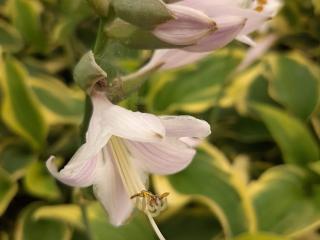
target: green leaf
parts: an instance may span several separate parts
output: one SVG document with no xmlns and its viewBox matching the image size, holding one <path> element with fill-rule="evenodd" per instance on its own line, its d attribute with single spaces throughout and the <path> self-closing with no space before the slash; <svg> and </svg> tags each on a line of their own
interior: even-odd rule
<svg viewBox="0 0 320 240">
<path fill-rule="evenodd" d="M 203 112 L 216 103 L 215 101 L 217 98 L 224 83 L 240 61 L 240 57 L 230 52 L 222 52 L 217 53 L 196 65 L 191 66 L 186 69 L 178 71 L 158 74 L 154 77 L 155 81 L 152 85 L 148 98 L 148 106 L 150 110 L 162 113 L 172 113 L 180 110 L 193 113 Z"/>
<path fill-rule="evenodd" d="M 54 27 L 53 32 L 50 36 L 53 43 L 64 43 L 71 40 L 70 39 L 74 39 L 73 35 L 74 35 L 77 30 L 77 27 L 79 27 L 80 22 L 87 18 L 91 14 L 90 9 L 86 1 L 78 0 L 69 1 L 67 0 L 61 0 L 58 4 L 58 9 L 59 17 L 57 22 Z M 104 1 L 105 4 L 108 1 Z"/>
<path fill-rule="evenodd" d="M 315 12 L 318 14 L 320 14 L 320 0 L 312 0 L 313 6 L 314 4 Z"/>
<path fill-rule="evenodd" d="M 197 239 L 206 240 L 218 239 L 219 236 L 221 236 L 221 228 L 220 224 L 209 211 L 205 208 L 185 208 L 180 211 L 176 214 L 162 222 L 159 227 L 164 236 L 168 239 L 181 240 L 193 240 Z"/>
<path fill-rule="evenodd" d="M 302 166 L 306 166 L 308 163 L 313 162 L 319 160 L 319 149 L 314 139 L 308 130 L 305 126 L 301 121 L 278 109 L 266 105 L 257 104 L 253 105 L 253 110 L 256 110 L 268 128 L 272 136 L 279 146 L 282 152 L 284 160 L 288 163 L 295 164 Z"/>
<path fill-rule="evenodd" d="M 80 206 L 75 204 L 68 204 L 64 205 L 44 206 L 39 207 L 34 213 L 34 218 L 37 219 L 43 219 L 54 220 L 58 222 L 64 222 L 67 224 L 71 224 L 71 225 L 81 229 L 84 229 L 84 225 L 82 221 L 82 218 Z"/>
<path fill-rule="evenodd" d="M 241 197 L 231 182 L 231 175 L 227 172 L 217 167 L 214 162 L 215 160 L 204 152 L 203 151 L 199 151 L 194 159 L 187 169 L 175 175 L 169 176 L 170 183 L 178 192 L 194 196 L 201 196 L 206 198 L 209 205 L 213 209 L 220 221 L 225 231 L 226 237 L 231 237 L 248 230 L 248 226 L 247 217 L 243 206 L 241 202 Z"/>
<path fill-rule="evenodd" d="M 116 13 L 119 17 L 128 22 L 143 28 L 147 29 L 151 29 L 157 25 L 173 18 L 172 14 L 169 10 L 161 0 L 135 0 L 134 2 L 130 0 L 111 0 Z"/>
<path fill-rule="evenodd" d="M 0 168 L 0 216 L 4 213 L 11 201 L 14 197 L 16 194 L 18 190 L 18 186 L 17 183 L 14 182 L 8 173 L 4 170 Z"/>
<path fill-rule="evenodd" d="M 0 239 L 5 240 L 9 240 L 9 235 L 5 232 L 0 232 Z"/>
<path fill-rule="evenodd" d="M 313 190 L 313 186 L 307 181 L 305 172 L 298 168 L 293 166 L 281 166 L 279 167 L 271 168 L 262 175 L 259 180 L 252 184 L 251 190 L 258 222 L 258 227 L 260 231 L 270 232 L 288 235 L 295 234 L 306 229 L 319 222 L 320 217 L 319 202 L 317 199 L 317 194 Z"/>
<path fill-rule="evenodd" d="M 45 166 L 44 162 L 40 162 L 38 161 L 33 163 L 32 163 L 27 170 L 26 175 L 23 182 L 26 190 L 31 194 L 35 196 L 51 200 L 55 200 L 60 198 L 61 197 L 61 193 L 57 185 L 55 180 L 49 173 Z"/>
<path fill-rule="evenodd" d="M 73 90 L 67 87 L 63 82 L 51 77 L 47 76 L 40 76 L 31 79 L 31 85 L 33 90 L 35 94 L 42 106 L 43 114 L 45 118 L 47 123 L 52 125 L 61 123 L 65 124 L 69 123 L 79 125 L 82 119 L 84 110 L 84 95 L 82 91 Z"/>
<path fill-rule="evenodd" d="M 7 51 L 13 51 L 15 52 L 21 49 L 22 47 L 22 40 L 20 35 L 18 31 L 10 25 L 8 24 L 4 21 L 0 21 L 0 45 Z"/>
<path fill-rule="evenodd" d="M 31 1 L 27 0 L 11 0 L 10 5 L 11 17 L 14 25 L 19 31 L 25 40 L 29 43 L 37 50 L 43 51 L 46 46 L 45 34 L 42 30 L 41 21 L 40 15 L 42 11 L 42 6 L 40 2 L 35 0 Z"/>
<path fill-rule="evenodd" d="M 18 219 L 18 223 L 16 225 L 14 240 L 34 240 L 46 238 L 44 239 L 48 240 L 66 240 L 70 239 L 71 233 L 66 224 L 52 220 L 44 219 L 34 219 L 34 212 L 42 205 L 35 203 L 30 205 L 25 209 L 23 210 Z"/>
<path fill-rule="evenodd" d="M 1 68 L 0 82 L 2 86 L 2 93 L 3 95 L 1 113 L 4 123 L 14 132 L 26 140 L 33 148 L 38 150 L 43 146 L 47 133 L 47 127 L 41 114 L 40 107 L 28 85 L 28 75 L 21 65 L 16 61 L 10 58 L 8 58 L 3 61 Z"/>
<path fill-rule="evenodd" d="M 145 215 L 140 212 L 136 212 L 130 218 L 127 223 L 120 227 L 115 227 L 111 225 L 108 221 L 107 215 L 98 202 L 92 202 L 86 207 L 89 220 L 89 224 L 93 240 L 102 240 L 106 239 L 119 240 L 129 239 L 133 238 L 141 240 L 148 240 L 155 239 L 154 234 L 152 228 Z M 75 205 L 59 205 L 57 206 L 47 206 L 39 209 L 36 213 L 37 219 L 53 219 L 63 221 L 71 224 L 77 227 L 83 228 L 81 211 L 79 206 Z"/>
<path fill-rule="evenodd" d="M 107 220 L 105 211 L 101 207 L 98 203 L 90 207 L 89 211 L 89 215 L 91 214 L 92 217 L 89 217 L 90 221 L 90 227 L 94 237 L 94 240 L 102 240 L 107 239 L 120 240 L 133 238 L 141 240 L 151 240 L 156 239 L 152 228 L 145 215 L 140 212 L 138 212 L 132 217 L 128 223 L 120 227 L 115 227 L 110 224 Z"/>
<path fill-rule="evenodd" d="M 111 0 L 89 0 L 90 5 L 91 5 L 96 12 L 96 13 L 102 17 L 107 17 L 109 12 L 110 6 L 110 4 Z"/>
<path fill-rule="evenodd" d="M 2 149 L 0 153 L 0 166 L 4 169 L 10 174 L 12 178 L 16 180 L 20 178 L 25 174 L 26 170 L 31 163 L 36 160 L 36 156 L 24 147 L 11 142 L 11 144 L 9 141 L 9 143 L 2 147 Z"/>
<path fill-rule="evenodd" d="M 319 91 L 319 81 L 313 74 L 308 65 L 296 61 L 286 56 L 279 55 L 270 58 L 268 67 L 270 68 L 269 76 L 270 84 L 270 92 L 272 97 L 286 107 L 290 111 L 296 115 L 304 119 L 308 118 L 315 109 L 319 99 L 320 94 Z"/>
<path fill-rule="evenodd" d="M 272 234 L 264 233 L 259 233 L 251 234 L 248 233 L 244 234 L 233 239 L 236 240 L 289 240 L 289 239 L 285 237 Z"/>
</svg>

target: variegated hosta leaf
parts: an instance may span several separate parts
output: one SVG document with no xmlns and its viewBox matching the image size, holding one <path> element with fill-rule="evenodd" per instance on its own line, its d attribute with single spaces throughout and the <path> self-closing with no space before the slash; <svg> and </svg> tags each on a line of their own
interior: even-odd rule
<svg viewBox="0 0 320 240">
<path fill-rule="evenodd" d="M 100 204 L 96 202 L 93 202 L 86 206 L 87 211 L 87 215 L 89 220 L 89 224 L 91 232 L 93 239 L 107 239 L 120 240 L 133 238 L 141 240 L 148 240 L 155 239 L 153 231 L 145 215 L 140 212 L 136 212 L 129 220 L 126 224 L 120 227 L 115 227 L 110 224 L 107 219 L 105 211 L 101 208 Z M 80 207 L 77 205 L 60 205 L 56 206 L 46 206 L 38 209 L 35 214 L 36 219 L 49 219 L 59 220 L 62 222 L 69 223 L 83 230 L 84 232 L 82 217 Z"/>
<path fill-rule="evenodd" d="M 314 138 L 309 131 L 302 121 L 294 117 L 279 109 L 265 105 L 260 104 L 253 105 L 253 110 L 257 111 L 263 122 L 265 123 L 274 139 L 279 146 L 282 152 L 284 160 L 288 163 L 296 164 L 302 166 L 307 166 L 308 164 L 319 160 L 319 147 L 316 142 Z"/>
<path fill-rule="evenodd" d="M 12 58 L 8 57 L 1 62 L 1 66 L 0 81 L 2 94 L 1 111 L 1 116 L 3 121 L 12 131 L 20 136 L 28 142 L 33 148 L 38 150 L 43 146 L 47 133 L 47 126 L 41 113 L 40 109 L 40 105 L 37 101 L 32 91 L 29 86 L 29 77 L 30 77 L 22 65 Z"/>
<path fill-rule="evenodd" d="M 32 45 L 33 48 L 37 50 L 45 50 L 47 43 L 44 32 L 41 25 L 41 14 L 43 10 L 43 7 L 40 1 L 36 0 L 31 1 L 27 0 L 13 0 L 9 2 L 10 12 L 10 17 L 14 25 L 22 35 L 24 39 L 27 43 Z"/>
<path fill-rule="evenodd" d="M 162 113 L 170 113 L 178 111 L 183 111 L 191 113 L 199 113 L 204 111 L 216 104 L 215 100 L 219 94 L 222 86 L 240 61 L 241 52 L 235 51 L 221 51 L 208 58 L 197 65 L 193 65 L 183 70 L 158 74 L 155 77 L 150 90 L 147 101 L 149 110 Z"/>
<path fill-rule="evenodd" d="M 172 185 L 179 193 L 191 195 L 193 198 L 204 201 L 213 211 L 219 220 L 223 228 L 225 234 L 227 238 L 246 232 L 255 225 L 254 220 L 251 215 L 251 209 L 246 197 L 238 188 L 235 183 L 234 177 L 227 162 L 221 163 L 216 154 L 214 158 L 208 153 L 201 150 L 198 153 L 192 163 L 186 170 L 169 177 L 170 182 Z"/>
<path fill-rule="evenodd" d="M 51 125 L 58 124 L 65 124 L 69 123 L 79 125 L 82 119 L 84 110 L 84 93 L 79 90 L 73 90 L 69 88 L 60 81 L 54 78 L 44 75 L 43 76 L 39 76 L 31 78 L 31 87 L 38 99 L 41 104 L 41 109 L 45 118 L 47 123 Z"/>
<path fill-rule="evenodd" d="M 290 240 L 286 237 L 273 234 L 263 233 L 255 233 L 251 234 L 245 233 L 247 234 L 242 234 L 242 235 L 235 238 L 232 240 Z"/>
<path fill-rule="evenodd" d="M 34 215 L 35 211 L 41 207 L 41 204 L 33 203 L 24 209 L 21 213 L 18 219 L 14 233 L 14 240 L 31 240 L 42 239 L 44 238 L 48 240 L 69 240 L 71 237 L 71 232 L 68 226 L 62 222 L 57 221 L 48 219 L 36 219 Z"/>
<path fill-rule="evenodd" d="M 0 169 L 0 216 L 4 213 L 11 201 L 14 197 L 16 194 L 18 190 L 18 186 L 17 184 L 10 176 L 6 171 L 1 168 Z"/>
<path fill-rule="evenodd" d="M 73 35 L 81 21 L 87 18 L 91 13 L 90 8 L 86 1 L 78 0 L 69 1 L 67 0 L 62 0 L 57 3 L 58 12 L 60 15 L 57 22 L 54 27 L 53 33 L 49 36 L 53 44 L 57 44 L 61 43 L 63 44 L 70 39 Z"/>
<path fill-rule="evenodd" d="M 267 171 L 255 182 L 253 182 L 250 188 L 253 200 L 258 223 L 259 230 L 263 232 L 270 232 L 282 234 L 292 237 L 294 236 L 298 236 L 304 233 L 303 231 L 308 229 L 317 228 L 320 224 L 319 197 L 319 184 L 311 182 L 308 178 L 307 172 L 294 166 L 280 166 L 272 168 Z M 302 237 L 301 239 L 306 239 Z"/>
<path fill-rule="evenodd" d="M 17 139 L 12 139 L 11 141 L 3 142 L 0 146 L 0 165 L 3 169 L 7 171 L 13 179 L 17 180 L 24 176 L 27 168 L 32 164 L 32 162 L 36 160 L 36 158 L 35 154 L 31 153 L 29 149 L 25 149 L 27 148 L 21 144 L 20 145 L 17 143 Z"/>
<path fill-rule="evenodd" d="M 224 108 L 229 108 L 234 107 L 239 113 L 243 115 L 247 115 L 249 111 L 250 103 L 254 102 L 265 103 L 275 103 L 270 97 L 268 91 L 268 81 L 264 75 L 266 70 L 259 64 L 240 73 L 236 75 L 232 79 L 232 83 L 225 89 L 225 93 L 220 102 L 220 106 Z"/>
<path fill-rule="evenodd" d="M 301 56 L 298 56 L 296 61 L 293 57 L 278 55 L 272 55 L 267 62 L 267 73 L 270 83 L 270 95 L 277 101 L 286 107 L 291 112 L 303 119 L 307 119 L 315 109 L 320 99 L 320 77 L 316 77 L 320 72 L 313 72 L 311 64 Z"/>
<path fill-rule="evenodd" d="M 22 47 L 22 40 L 20 35 L 18 31 L 11 25 L 1 20 L 0 23 L 0 44 L 4 49 L 6 51 L 13 51 L 15 52 L 21 49 Z"/>
<path fill-rule="evenodd" d="M 61 197 L 61 193 L 54 178 L 50 175 L 46 167 L 45 166 L 44 162 L 36 161 L 35 160 L 28 168 L 26 172 L 26 175 L 23 181 L 26 191 L 32 195 L 42 198 L 52 200 L 56 200 L 60 198 Z"/>
</svg>

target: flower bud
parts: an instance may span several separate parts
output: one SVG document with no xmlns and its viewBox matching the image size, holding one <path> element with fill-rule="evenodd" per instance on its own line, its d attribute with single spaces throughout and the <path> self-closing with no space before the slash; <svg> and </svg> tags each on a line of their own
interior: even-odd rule
<svg viewBox="0 0 320 240">
<path fill-rule="evenodd" d="M 112 4 L 114 9 L 117 16 L 118 17 L 132 24 L 144 29 L 148 30 L 152 29 L 159 24 L 163 23 L 173 18 L 172 14 L 166 6 L 162 0 L 112 0 Z"/>
<path fill-rule="evenodd" d="M 153 31 L 153 34 L 161 40 L 171 44 L 178 45 L 192 45 L 204 37 L 216 31 L 216 23 L 210 18 L 206 15 L 200 11 L 188 7 L 177 5 L 166 5 L 172 12 L 175 18 L 157 26 Z"/>
<path fill-rule="evenodd" d="M 107 73 L 105 73 L 103 69 L 96 63 L 93 52 L 89 51 L 81 58 L 79 62 L 76 66 L 73 73 L 74 78 L 76 83 L 85 91 L 90 91 L 94 85 L 98 82 L 102 83 L 107 84 Z"/>
</svg>

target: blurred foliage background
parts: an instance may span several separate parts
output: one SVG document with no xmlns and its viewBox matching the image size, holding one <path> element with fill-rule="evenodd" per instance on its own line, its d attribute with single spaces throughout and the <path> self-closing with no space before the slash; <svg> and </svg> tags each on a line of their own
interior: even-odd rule
<svg viewBox="0 0 320 240">
<path fill-rule="evenodd" d="M 206 120 L 212 125 L 213 133 L 208 140 L 200 145 L 197 156 L 189 167 L 180 173 L 168 177 L 156 176 L 152 177 L 152 187 L 157 191 L 170 193 L 168 210 L 157 218 L 164 235 L 169 239 L 200 240 L 224 239 L 245 240 L 280 240 L 284 239 L 313 240 L 320 239 L 320 168 L 319 149 L 320 127 L 320 2 L 316 0 L 287 0 L 279 15 L 271 21 L 268 30 L 256 34 L 257 39 L 267 37 L 271 32 L 277 36 L 277 40 L 271 49 L 246 70 L 235 71 L 249 49 L 245 46 L 235 42 L 198 63 L 179 70 L 154 74 L 138 93 L 121 103 L 128 108 L 159 114 L 190 114 Z M 108 224 L 107 217 L 93 197 L 89 189 L 84 191 L 67 187 L 57 182 L 50 176 L 45 167 L 45 160 L 52 154 L 59 156 L 62 165 L 70 158 L 80 144 L 80 127 L 84 111 L 84 93 L 73 83 L 72 70 L 81 56 L 93 46 L 97 30 L 98 20 L 85 0 L 0 0 L 0 43 L 1 47 L 0 82 L 1 97 L 0 142 L 0 239 L 28 240 L 91 239 L 97 240 L 108 239 L 116 240 L 129 239 L 149 240 L 156 239 L 146 219 L 137 212 L 125 226 L 117 229 Z M 99 64 L 112 76 L 133 72 L 149 60 L 151 52 L 130 48 L 109 37 L 108 46 L 98 60 Z M 86 206 L 89 221 L 84 223 L 79 205 Z"/>
</svg>

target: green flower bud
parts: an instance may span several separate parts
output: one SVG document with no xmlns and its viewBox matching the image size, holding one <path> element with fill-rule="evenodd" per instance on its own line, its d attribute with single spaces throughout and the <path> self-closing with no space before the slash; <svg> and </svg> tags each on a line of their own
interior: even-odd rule
<svg viewBox="0 0 320 240">
<path fill-rule="evenodd" d="M 82 57 L 76 66 L 73 73 L 74 79 L 77 84 L 85 91 L 90 91 L 93 86 L 97 83 L 101 83 L 106 86 L 107 86 L 107 73 L 105 73 L 101 67 L 96 63 L 93 52 L 89 51 Z"/>
<path fill-rule="evenodd" d="M 143 49 L 148 49 L 171 48 L 177 47 L 177 46 L 167 43 L 159 39 L 151 32 L 140 28 L 136 26 L 117 18 L 105 31 L 108 37 L 109 38 L 113 38 L 119 40 L 123 44 L 128 46 L 132 48 Z"/>
<path fill-rule="evenodd" d="M 112 4 L 114 8 L 116 15 L 126 21 L 130 23 L 145 29 L 152 29 L 156 26 L 169 20 L 173 18 L 171 11 L 166 7 L 165 3 L 160 0 L 112 0 Z"/>
</svg>

